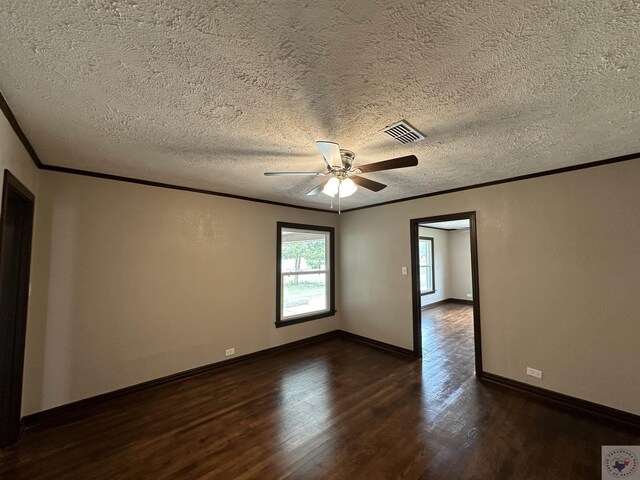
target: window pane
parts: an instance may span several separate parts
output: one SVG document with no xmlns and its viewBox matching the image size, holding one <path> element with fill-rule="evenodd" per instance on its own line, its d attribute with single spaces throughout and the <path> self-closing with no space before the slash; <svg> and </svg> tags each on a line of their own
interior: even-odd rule
<svg viewBox="0 0 640 480">
<path fill-rule="evenodd" d="M 282 318 L 296 316 L 307 313 L 328 310 L 327 299 L 327 273 L 320 273 L 316 274 L 305 274 L 301 275 L 291 274 L 283 274 L 283 305 Z"/>
<path fill-rule="evenodd" d="M 419 238 L 419 270 L 420 276 L 419 280 L 420 290 L 423 293 L 434 291 L 433 249 L 433 240 L 426 238 Z"/>
<path fill-rule="evenodd" d="M 326 270 L 327 258 L 327 241 L 328 233 L 320 232 L 310 232 L 302 230 L 282 229 L 282 248 L 281 267 L 283 272 L 303 271 Z"/>
<path fill-rule="evenodd" d="M 427 241 L 423 239 L 419 240 L 419 265 L 426 265 L 427 253 L 428 249 L 427 246 Z"/>
<path fill-rule="evenodd" d="M 333 275 L 333 255 L 331 251 L 334 240 L 334 229 L 330 227 L 295 225 L 288 226 L 278 222 L 280 240 L 278 264 L 278 283 L 279 297 L 277 303 L 277 317 L 276 326 L 319 318 L 335 314 Z"/>
</svg>

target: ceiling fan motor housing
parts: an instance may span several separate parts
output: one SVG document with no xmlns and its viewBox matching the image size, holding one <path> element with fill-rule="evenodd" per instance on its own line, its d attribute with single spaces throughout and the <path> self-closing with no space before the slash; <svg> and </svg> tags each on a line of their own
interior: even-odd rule
<svg viewBox="0 0 640 480">
<path fill-rule="evenodd" d="M 354 152 L 347 150 L 341 149 L 340 151 L 341 161 L 342 159 L 342 164 L 341 168 L 345 170 L 349 170 L 352 167 L 355 156 Z"/>
</svg>

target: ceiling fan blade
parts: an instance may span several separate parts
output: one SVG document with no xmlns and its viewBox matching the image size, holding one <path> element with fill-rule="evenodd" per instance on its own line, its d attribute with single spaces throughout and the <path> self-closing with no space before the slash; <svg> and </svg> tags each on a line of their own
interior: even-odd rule
<svg viewBox="0 0 640 480">
<path fill-rule="evenodd" d="M 341 158 L 339 145 L 337 143 L 325 141 L 317 141 L 315 142 L 322 154 L 326 162 L 330 169 L 334 167 L 340 167 L 341 163 Z"/>
<path fill-rule="evenodd" d="M 355 176 L 351 178 L 354 183 L 364 188 L 377 192 L 387 187 L 387 185 L 362 177 Z"/>
<path fill-rule="evenodd" d="M 400 157 L 384 161 L 378 162 L 373 163 L 355 167 L 363 173 L 365 173 L 386 170 L 409 167 L 418 165 L 418 158 L 414 155 L 410 155 L 408 156 Z"/>
<path fill-rule="evenodd" d="M 306 194 L 308 196 L 313 196 L 317 195 L 321 192 L 328 181 L 334 177 L 329 177 L 329 178 L 325 180 L 320 184 Z"/>
<path fill-rule="evenodd" d="M 324 174 L 325 173 L 315 172 L 265 172 L 264 175 L 267 176 L 323 176 Z"/>
</svg>

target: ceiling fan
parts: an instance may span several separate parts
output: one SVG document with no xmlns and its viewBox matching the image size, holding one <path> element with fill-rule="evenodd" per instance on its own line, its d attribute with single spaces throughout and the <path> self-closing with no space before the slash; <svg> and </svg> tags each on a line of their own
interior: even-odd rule
<svg viewBox="0 0 640 480">
<path fill-rule="evenodd" d="M 355 153 L 340 148 L 337 143 L 325 141 L 316 141 L 316 144 L 321 152 L 327 165 L 327 170 L 323 172 L 264 172 L 265 176 L 321 176 L 328 177 L 323 182 L 307 193 L 307 196 L 314 196 L 321 192 L 331 197 L 338 195 L 339 199 L 352 195 L 359 186 L 375 192 L 384 189 L 387 185 L 358 176 L 365 173 L 415 166 L 419 165 L 416 155 L 410 155 L 359 166 L 354 166 Z"/>
</svg>

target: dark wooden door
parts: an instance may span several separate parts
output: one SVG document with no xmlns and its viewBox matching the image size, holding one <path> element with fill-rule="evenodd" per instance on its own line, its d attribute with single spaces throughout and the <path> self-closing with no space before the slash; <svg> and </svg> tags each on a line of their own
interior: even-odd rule
<svg viewBox="0 0 640 480">
<path fill-rule="evenodd" d="M 34 196 L 9 171 L 5 169 L 2 199 L 2 205 L 0 225 L 0 447 L 4 448 L 17 442 L 20 432 L 20 416 L 27 308 L 29 293 L 29 277 L 34 205 Z"/>
</svg>

